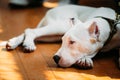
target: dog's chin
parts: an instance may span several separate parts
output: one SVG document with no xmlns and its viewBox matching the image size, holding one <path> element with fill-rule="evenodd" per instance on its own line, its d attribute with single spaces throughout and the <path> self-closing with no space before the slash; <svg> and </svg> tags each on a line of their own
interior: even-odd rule
<svg viewBox="0 0 120 80">
<path fill-rule="evenodd" d="M 57 63 L 57 67 L 62 68 L 67 68 L 74 67 L 78 69 L 83 69 L 87 70 L 88 69 L 92 69 L 94 67 L 90 66 L 86 65 L 88 64 L 85 65 L 81 64 L 76 61 L 77 62 L 69 66 L 62 66 L 58 64 Z"/>
<path fill-rule="evenodd" d="M 57 64 L 57 67 L 64 68 L 69 68 L 73 65 L 61 65 Z"/>
<path fill-rule="evenodd" d="M 73 66 L 66 66 L 68 67 L 57 65 L 58 68 L 69 68 Z"/>
</svg>

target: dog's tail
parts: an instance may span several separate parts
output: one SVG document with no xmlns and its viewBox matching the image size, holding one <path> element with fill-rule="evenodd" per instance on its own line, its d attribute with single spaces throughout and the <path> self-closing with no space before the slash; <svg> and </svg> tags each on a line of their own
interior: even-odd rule
<svg viewBox="0 0 120 80">
<path fill-rule="evenodd" d="M 8 41 L 4 41 L 0 42 L 0 47 L 6 46 L 7 42 Z"/>
</svg>

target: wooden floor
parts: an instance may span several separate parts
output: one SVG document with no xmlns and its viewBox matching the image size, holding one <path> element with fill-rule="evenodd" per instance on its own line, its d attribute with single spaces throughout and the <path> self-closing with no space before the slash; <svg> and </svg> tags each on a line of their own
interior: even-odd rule
<svg viewBox="0 0 120 80">
<path fill-rule="evenodd" d="M 31 53 L 23 53 L 21 47 L 19 47 L 16 49 L 12 51 L 6 51 L 5 47 L 0 47 L 0 80 L 120 80 L 120 70 L 118 69 L 116 61 L 117 57 L 117 52 L 106 53 L 99 55 L 97 55 L 94 59 L 94 68 L 89 70 L 85 70 L 74 68 L 76 67 L 66 68 L 58 68 L 54 62 L 52 58 L 53 54 L 58 50 L 61 44 L 62 43 L 41 43 L 37 44 L 37 50 Z M 0 41 L 8 40 L 8 39 L 18 35 L 22 33 L 26 28 L 31 27 L 29 28 L 34 28 L 38 23 L 44 15 L 45 13 L 48 9 L 43 7 L 34 8 L 22 9 L 10 9 L 7 4 L 6 1 L 7 0 L 1 0 L 0 3 Z"/>
</svg>

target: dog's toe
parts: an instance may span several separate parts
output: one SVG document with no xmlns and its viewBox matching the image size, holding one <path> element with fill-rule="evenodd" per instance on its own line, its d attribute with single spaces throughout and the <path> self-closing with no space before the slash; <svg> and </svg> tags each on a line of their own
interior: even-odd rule
<svg viewBox="0 0 120 80">
<path fill-rule="evenodd" d="M 23 48 L 23 52 L 26 53 L 30 53 L 34 51 L 34 50 L 29 49 L 25 48 Z"/>
<path fill-rule="evenodd" d="M 93 68 L 93 61 L 89 58 L 83 57 L 85 58 L 81 58 L 78 62 L 77 60 L 76 65 L 80 68 L 85 69 L 89 69 Z"/>
<path fill-rule="evenodd" d="M 36 46 L 34 45 L 29 45 L 25 46 L 25 44 L 23 50 L 26 54 L 27 53 L 33 52 L 36 48 Z"/>
<path fill-rule="evenodd" d="M 9 51 L 13 50 L 9 44 L 7 42 L 6 46 L 6 50 Z"/>
<path fill-rule="evenodd" d="M 18 46 L 13 43 L 8 42 L 6 45 L 6 50 L 9 51 L 10 51 L 16 48 Z"/>
</svg>

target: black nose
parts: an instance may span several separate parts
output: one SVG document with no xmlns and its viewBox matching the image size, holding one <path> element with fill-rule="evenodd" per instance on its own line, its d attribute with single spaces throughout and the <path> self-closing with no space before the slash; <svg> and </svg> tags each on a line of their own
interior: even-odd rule
<svg viewBox="0 0 120 80">
<path fill-rule="evenodd" d="M 58 63 L 60 59 L 61 58 L 57 55 L 53 56 L 53 58 L 56 63 L 57 65 Z"/>
</svg>

